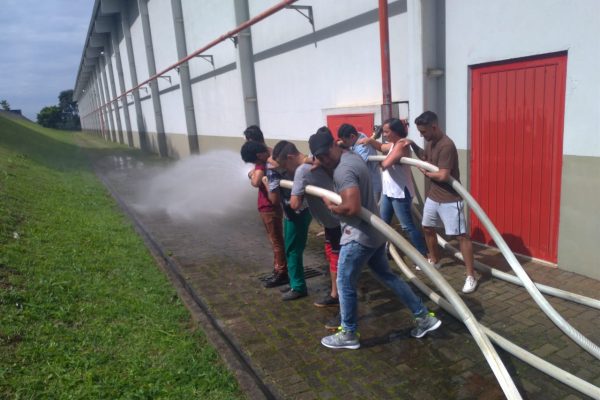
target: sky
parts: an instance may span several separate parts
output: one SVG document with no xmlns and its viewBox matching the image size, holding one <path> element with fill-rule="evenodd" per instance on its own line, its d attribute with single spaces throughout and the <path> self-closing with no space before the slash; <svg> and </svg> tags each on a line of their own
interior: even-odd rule
<svg viewBox="0 0 600 400">
<path fill-rule="evenodd" d="M 58 96 L 61 91 L 74 88 L 76 78 L 91 17 L 94 0 L 0 0 L 0 100 L 7 99 L 12 109 L 21 109 L 25 116 L 35 121 L 37 113 L 44 107 L 58 104 Z"/>
</svg>

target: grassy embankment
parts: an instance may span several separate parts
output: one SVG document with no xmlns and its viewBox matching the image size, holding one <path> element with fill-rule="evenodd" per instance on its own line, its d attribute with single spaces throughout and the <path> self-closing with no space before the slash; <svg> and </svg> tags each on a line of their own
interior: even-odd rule
<svg viewBox="0 0 600 400">
<path fill-rule="evenodd" d="M 198 331 L 164 275 L 160 272 L 143 243 L 92 172 L 86 153 L 102 154 L 114 151 L 117 146 L 95 139 L 94 149 L 82 149 L 75 144 L 76 134 L 45 129 L 33 124 L 0 117 L 0 398 L 23 399 L 65 399 L 69 398 L 110 399 L 124 398 L 221 399 L 242 397 L 233 377 L 223 366 L 214 350 L 208 345 L 202 332 Z"/>
</svg>

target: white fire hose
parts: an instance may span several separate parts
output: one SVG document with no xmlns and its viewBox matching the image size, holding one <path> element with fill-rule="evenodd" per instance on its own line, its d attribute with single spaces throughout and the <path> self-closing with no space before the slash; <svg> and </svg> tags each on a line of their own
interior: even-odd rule
<svg viewBox="0 0 600 400">
<path fill-rule="evenodd" d="M 486 360 L 490 366 L 506 397 L 511 400 L 523 399 L 520 394 L 510 375 L 492 344 L 472 313 L 455 291 L 435 268 L 397 232 L 378 217 L 362 207 L 359 216 L 379 231 L 391 242 L 400 249 L 416 264 L 420 266 L 423 271 L 440 290 L 454 308 L 480 348 Z M 341 197 L 333 192 L 310 185 L 305 188 L 305 194 L 321 197 L 325 197 L 337 204 L 341 203 Z M 291 190 L 292 182 L 288 180 L 281 180 L 280 185 Z"/>
<path fill-rule="evenodd" d="M 565 320 L 550 304 L 540 292 L 518 261 L 496 228 L 476 201 L 460 183 L 451 177 L 449 182 L 452 186 L 467 203 L 485 227 L 509 264 L 529 294 L 542 310 L 555 324 L 560 329 L 578 345 L 598 359 L 600 359 L 600 348 L 583 335 Z M 407 157 L 402 157 L 400 163 L 424 169 L 433 172 L 439 172 L 438 167 L 420 160 Z M 368 161 L 383 161 L 386 156 L 370 156 Z M 404 248 L 399 247 L 403 252 Z M 409 254 L 405 253 L 413 260 Z"/>
<path fill-rule="evenodd" d="M 499 346 L 517 358 L 552 377 L 562 383 L 584 394 L 596 399 L 600 399 L 600 388 L 550 363 L 518 346 L 486 327 L 480 324 L 481 327 L 488 337 Z M 395 247 L 390 245 L 390 252 L 398 267 L 407 278 L 413 284 L 433 301 L 456 318 L 460 319 L 459 315 L 451 304 L 421 281 L 417 277 L 412 271 L 404 262 L 398 253 Z"/>
</svg>

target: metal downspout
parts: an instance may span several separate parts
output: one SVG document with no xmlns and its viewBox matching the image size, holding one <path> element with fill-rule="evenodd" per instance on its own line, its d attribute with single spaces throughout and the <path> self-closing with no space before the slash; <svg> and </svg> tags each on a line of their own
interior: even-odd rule
<svg viewBox="0 0 600 400">
<path fill-rule="evenodd" d="M 160 97 L 157 78 L 149 82 L 149 83 L 154 111 L 159 154 L 162 157 L 167 157 L 168 153 Z M 142 23 L 142 27 L 146 52 L 146 56 L 148 68 L 148 72 L 150 76 L 156 75 L 156 65 L 152 39 L 147 0 L 138 0 L 137 2 Z"/>
<path fill-rule="evenodd" d="M 243 95 L 246 126 L 255 125 L 260 125 L 259 116 L 257 94 L 254 64 L 254 58 L 250 26 L 248 28 L 240 32 L 237 37 L 237 43 L 239 66 L 241 76 L 242 90 Z M 240 25 L 250 19 L 249 12 L 248 0 L 234 0 L 236 24 Z"/>
<path fill-rule="evenodd" d="M 191 154 L 198 154 L 199 150 L 198 133 L 197 129 L 195 112 L 191 84 L 189 68 L 189 64 L 186 62 L 179 66 L 179 71 L 180 85 L 183 102 L 188 139 L 189 150 Z M 187 56 L 187 46 L 185 34 L 184 18 L 182 9 L 181 0 L 171 0 L 171 6 L 172 10 L 176 45 L 177 49 L 177 55 L 180 60 Z"/>
<path fill-rule="evenodd" d="M 139 136 L 140 148 L 145 151 L 149 151 L 147 140 L 146 130 L 142 111 L 138 85 L 138 81 L 132 42 L 129 24 L 129 14 L 126 2 L 121 2 L 121 25 L 126 45 L 131 82 L 135 89 L 131 91 L 133 96 L 136 115 L 136 121 L 138 134 Z"/>
<path fill-rule="evenodd" d="M 382 123 L 392 117 L 391 83 L 390 61 L 389 46 L 388 8 L 388 0 L 379 0 L 379 23 L 380 43 L 381 65 L 382 93 L 382 105 L 381 109 L 382 117 Z"/>
</svg>

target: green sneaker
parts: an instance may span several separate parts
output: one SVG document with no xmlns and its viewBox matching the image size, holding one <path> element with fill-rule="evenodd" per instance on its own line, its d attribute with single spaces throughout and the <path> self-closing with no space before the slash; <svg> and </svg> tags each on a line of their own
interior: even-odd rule
<svg viewBox="0 0 600 400">
<path fill-rule="evenodd" d="M 416 338 L 420 338 L 424 336 L 429 332 L 434 330 L 440 327 L 442 323 L 439 319 L 436 318 L 434 312 L 430 312 L 423 317 L 419 317 L 415 318 L 416 328 L 411 330 L 411 336 Z"/>
<path fill-rule="evenodd" d="M 323 345 L 326 347 L 336 349 L 356 349 L 360 348 L 359 335 L 354 332 L 345 331 L 341 328 L 338 332 L 332 335 L 322 338 L 321 343 Z"/>
</svg>

